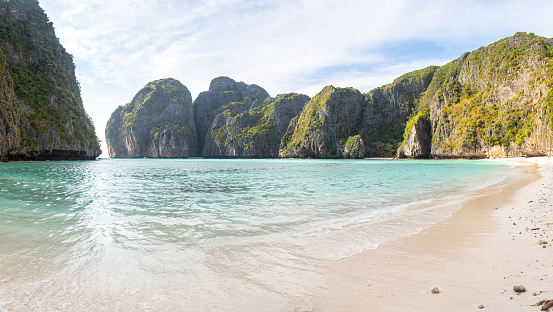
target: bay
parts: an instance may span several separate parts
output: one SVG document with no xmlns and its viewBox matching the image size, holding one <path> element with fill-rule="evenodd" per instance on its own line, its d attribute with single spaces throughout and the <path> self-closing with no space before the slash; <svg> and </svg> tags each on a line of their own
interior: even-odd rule
<svg viewBox="0 0 553 312">
<path fill-rule="evenodd" d="M 314 294 L 321 290 L 325 262 L 348 257 L 373 248 L 386 241 L 412 234 L 446 218 L 468 199 L 499 190 L 508 176 L 519 172 L 512 163 L 499 161 L 433 160 L 294 160 L 120 159 L 107 159 L 93 162 L 24 162 L 0 164 L 0 309 L 37 310 L 199 310 L 271 309 L 293 295 Z"/>
</svg>

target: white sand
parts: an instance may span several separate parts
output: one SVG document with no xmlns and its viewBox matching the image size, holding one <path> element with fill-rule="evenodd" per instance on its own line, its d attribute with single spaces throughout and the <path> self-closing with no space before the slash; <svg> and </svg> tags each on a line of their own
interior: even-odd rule
<svg viewBox="0 0 553 312">
<path fill-rule="evenodd" d="M 520 159 L 519 161 L 531 162 L 524 167 L 525 173 L 510 179 L 501 192 L 471 200 L 449 218 L 417 234 L 383 244 L 378 248 L 340 261 L 329 261 L 325 289 L 321 295 L 293 299 L 289 310 L 300 311 L 480 311 L 479 306 L 484 305 L 484 311 L 540 311 L 540 307 L 530 306 L 543 299 L 553 299 L 553 161 L 547 158 Z M 516 285 L 523 285 L 528 290 L 518 295 L 512 288 Z M 437 286 L 441 292 L 435 295 L 430 291 Z M 539 244 L 540 240 L 547 241 L 546 248 Z"/>
</svg>

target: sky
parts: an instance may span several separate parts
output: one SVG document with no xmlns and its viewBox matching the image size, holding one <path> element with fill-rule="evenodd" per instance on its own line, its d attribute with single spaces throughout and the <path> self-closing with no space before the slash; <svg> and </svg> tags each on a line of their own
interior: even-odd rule
<svg viewBox="0 0 553 312">
<path fill-rule="evenodd" d="M 38 0 L 54 25 L 57 36 L 67 51 L 73 55 L 84 106 L 93 121 L 104 152 L 100 157 L 108 157 L 104 131 L 111 113 L 119 106 L 130 102 L 136 93 L 148 82 L 169 77 L 177 79 L 189 89 L 194 100 L 200 92 L 207 91 L 212 78 L 223 76 L 263 87 L 272 96 L 283 93 L 296 92 L 314 96 L 326 85 L 358 88 L 362 93 L 389 83 L 402 74 L 431 65 L 442 65 L 468 52 L 514 34 L 520 30 L 549 38 L 553 37 L 553 0 L 497 1 L 363 0 L 123 0 Z"/>
</svg>

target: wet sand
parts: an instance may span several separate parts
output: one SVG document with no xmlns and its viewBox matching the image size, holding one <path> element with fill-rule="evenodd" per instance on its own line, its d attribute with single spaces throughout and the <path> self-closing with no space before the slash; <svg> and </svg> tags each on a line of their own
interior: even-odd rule
<svg viewBox="0 0 553 312">
<path fill-rule="evenodd" d="M 320 295 L 293 299 L 289 310 L 294 311 L 477 311 L 539 311 L 540 307 L 532 305 L 544 299 L 553 299 L 553 160 L 546 158 L 516 160 L 527 163 L 521 168 L 521 173 L 508 179 L 495 193 L 484 195 L 466 202 L 461 209 L 446 220 L 416 234 L 388 242 L 375 249 L 338 261 L 329 261 L 325 285 Z M 516 285 L 523 285 L 527 291 L 519 294 L 512 289 Z M 436 286 L 440 293 L 431 293 Z"/>
</svg>

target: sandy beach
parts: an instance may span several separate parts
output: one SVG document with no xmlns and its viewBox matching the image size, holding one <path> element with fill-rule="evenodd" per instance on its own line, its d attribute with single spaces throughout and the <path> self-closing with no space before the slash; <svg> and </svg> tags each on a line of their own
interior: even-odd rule
<svg viewBox="0 0 553 312">
<path fill-rule="evenodd" d="M 325 289 L 321 295 L 296 299 L 291 310 L 296 311 L 483 311 L 540 311 L 541 306 L 532 306 L 544 299 L 553 299 L 553 161 L 547 158 L 514 159 L 522 164 L 521 173 L 502 184 L 501 188 L 469 201 L 449 218 L 416 234 L 385 243 L 377 248 L 346 259 L 329 262 Z M 527 291 L 519 294 L 512 289 L 517 285 L 523 285 Z M 436 286 L 440 293 L 431 293 Z"/>
</svg>

